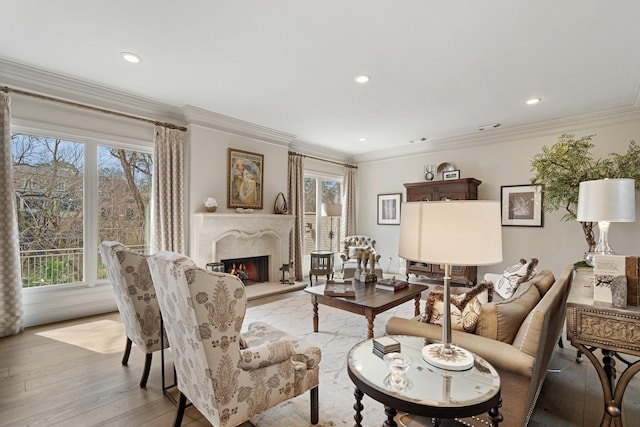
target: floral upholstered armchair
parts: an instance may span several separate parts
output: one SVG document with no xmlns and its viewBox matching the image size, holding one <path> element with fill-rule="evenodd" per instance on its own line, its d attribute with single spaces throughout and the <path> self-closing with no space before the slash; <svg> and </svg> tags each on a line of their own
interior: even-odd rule
<svg viewBox="0 0 640 427">
<path fill-rule="evenodd" d="M 160 306 L 163 312 L 166 330 L 172 348 L 180 398 L 174 426 L 181 425 L 187 398 L 215 427 L 236 426 L 280 403 L 310 390 L 311 410 L 311 423 L 318 424 L 318 386 L 320 349 L 305 342 L 288 336 L 264 323 L 252 323 L 245 334 L 240 335 L 246 308 L 246 296 L 243 283 L 233 275 L 209 271 L 199 268 L 186 256 L 171 252 L 159 252 L 149 258 L 149 266 L 158 291 Z"/>
<path fill-rule="evenodd" d="M 376 251 L 375 247 L 376 241 L 371 237 L 363 235 L 354 235 L 345 237 L 341 242 L 342 250 L 340 257 L 344 263 L 351 259 L 355 259 L 357 251 L 360 250 L 368 253 L 372 253 Z M 380 254 L 376 254 L 375 261 L 379 263 Z"/>
<path fill-rule="evenodd" d="M 133 341 L 146 355 L 145 364 L 140 382 L 140 388 L 146 387 L 152 359 L 152 353 L 161 349 L 161 320 L 159 307 L 154 286 L 147 263 L 147 256 L 132 251 L 120 243 L 113 241 L 104 241 L 99 247 L 107 272 L 108 278 L 111 283 L 117 305 L 123 321 L 127 338 L 122 364 L 127 366 Z M 165 347 L 168 347 L 168 341 L 164 340 Z"/>
</svg>

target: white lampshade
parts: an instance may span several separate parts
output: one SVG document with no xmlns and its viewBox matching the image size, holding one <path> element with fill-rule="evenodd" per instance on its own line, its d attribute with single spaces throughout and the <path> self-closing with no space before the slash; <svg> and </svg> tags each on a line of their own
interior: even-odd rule
<svg viewBox="0 0 640 427">
<path fill-rule="evenodd" d="M 408 260 L 435 264 L 468 265 L 474 266 L 495 264 L 502 261 L 502 242 L 500 206 L 499 202 L 483 200 L 463 201 L 413 202 L 403 203 L 401 214 L 399 256 Z"/>
<path fill-rule="evenodd" d="M 340 217 L 342 214 L 342 205 L 340 204 L 334 204 L 322 203 L 322 207 L 321 216 L 336 217 Z"/>
<path fill-rule="evenodd" d="M 600 221 L 619 222 L 634 222 L 636 219 L 635 196 L 635 184 L 633 179 L 625 179 L 607 179 L 587 181 L 579 183 L 579 196 L 577 212 L 577 220 L 585 222 L 596 222 Z"/>
</svg>

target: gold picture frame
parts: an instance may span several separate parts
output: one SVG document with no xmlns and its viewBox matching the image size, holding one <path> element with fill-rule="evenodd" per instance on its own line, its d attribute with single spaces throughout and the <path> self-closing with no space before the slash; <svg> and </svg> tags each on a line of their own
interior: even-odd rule
<svg viewBox="0 0 640 427">
<path fill-rule="evenodd" d="M 227 203 L 227 208 L 263 209 L 263 197 L 264 155 L 236 149 L 228 148 Z"/>
</svg>

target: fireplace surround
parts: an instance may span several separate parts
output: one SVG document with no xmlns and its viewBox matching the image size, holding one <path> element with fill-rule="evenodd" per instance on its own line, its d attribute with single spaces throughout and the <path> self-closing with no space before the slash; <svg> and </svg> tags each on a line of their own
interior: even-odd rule
<svg viewBox="0 0 640 427">
<path fill-rule="evenodd" d="M 190 245 L 190 251 L 191 257 L 197 265 L 204 268 L 207 263 L 230 259 L 249 257 L 267 256 L 269 268 L 268 282 L 279 282 L 279 268 L 284 264 L 289 263 L 289 236 L 294 224 L 294 215 L 286 215 L 250 213 L 245 214 L 237 213 L 195 213 L 192 218 Z"/>
</svg>

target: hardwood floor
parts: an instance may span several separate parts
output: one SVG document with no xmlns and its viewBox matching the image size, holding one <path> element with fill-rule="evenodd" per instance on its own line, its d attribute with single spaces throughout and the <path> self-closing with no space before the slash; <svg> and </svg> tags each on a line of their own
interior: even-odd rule
<svg viewBox="0 0 640 427">
<path fill-rule="evenodd" d="M 125 344 L 123 329 L 118 312 L 30 328 L 20 335 L 0 339 L 0 426 L 44 425 L 49 426 L 171 426 L 176 408 L 161 392 L 161 376 L 159 354 L 155 355 L 146 389 L 140 389 L 138 384 L 144 361 L 143 353 L 133 348 L 127 368 L 120 363 Z M 575 350 L 566 344 L 564 349 L 557 349 L 530 424 L 531 427 L 552 426 L 599 426 L 602 409 L 600 384 L 593 368 L 586 358 L 582 364 L 575 363 Z M 626 426 L 640 426 L 640 376 L 633 379 L 625 395 L 624 412 Z M 189 427 L 210 425 L 194 408 L 188 408 L 182 425 Z M 352 425 L 352 420 L 335 420 L 336 425 Z"/>
</svg>

